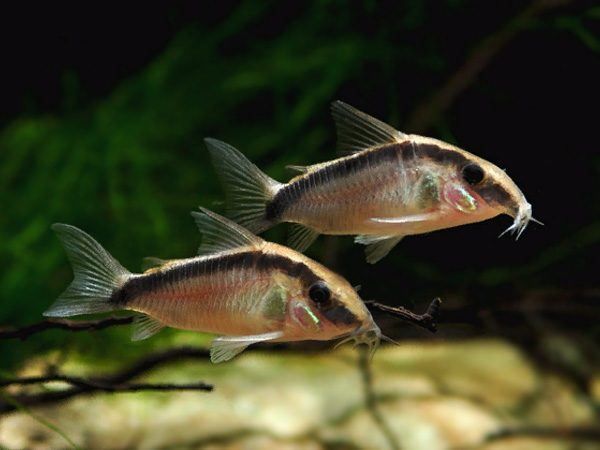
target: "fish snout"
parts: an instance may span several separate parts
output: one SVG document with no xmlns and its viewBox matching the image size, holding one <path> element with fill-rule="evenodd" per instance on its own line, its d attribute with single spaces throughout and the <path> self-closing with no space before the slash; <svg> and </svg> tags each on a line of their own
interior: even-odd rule
<svg viewBox="0 0 600 450">
<path fill-rule="evenodd" d="M 513 235 L 516 235 L 515 240 L 518 240 L 521 235 L 527 227 L 530 221 L 543 225 L 543 223 L 532 217 L 532 205 L 523 198 L 523 200 L 517 204 L 519 205 L 506 212 L 514 219 L 512 224 L 498 236 L 500 237 L 509 232 Z"/>
<path fill-rule="evenodd" d="M 335 348 L 347 342 L 352 341 L 355 347 L 359 345 L 364 344 L 368 346 L 369 354 L 369 358 L 372 358 L 380 343 L 382 335 L 380 329 L 375 322 L 371 320 L 371 321 L 358 327 L 344 339 L 336 344 Z"/>
</svg>

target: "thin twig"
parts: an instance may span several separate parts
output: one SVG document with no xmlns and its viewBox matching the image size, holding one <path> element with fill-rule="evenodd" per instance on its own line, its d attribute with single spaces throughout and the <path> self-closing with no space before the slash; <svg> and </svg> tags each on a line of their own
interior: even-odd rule
<svg viewBox="0 0 600 450">
<path fill-rule="evenodd" d="M 380 429 L 388 443 L 391 450 L 400 450 L 400 445 L 391 429 L 386 421 L 384 416 L 379 409 L 375 392 L 369 351 L 367 347 L 361 346 L 359 349 L 359 368 L 362 378 L 366 409 Z"/>
<path fill-rule="evenodd" d="M 14 385 L 18 385 L 22 386 L 52 382 L 62 382 L 70 384 L 74 386 L 86 389 L 90 392 L 94 391 L 113 392 L 132 392 L 144 390 L 154 390 L 158 391 L 171 390 L 197 390 L 212 391 L 214 386 L 204 383 L 179 384 L 167 383 L 137 383 L 117 384 L 91 379 L 87 379 L 79 377 L 59 374 L 45 376 L 16 378 L 0 380 L 0 388 Z"/>
<path fill-rule="evenodd" d="M 40 424 L 58 435 L 63 439 L 75 450 L 80 450 L 80 448 L 67 434 L 56 425 L 49 420 L 41 416 L 30 410 L 25 406 L 20 404 L 12 398 L 4 393 L 0 392 L 0 399 L 2 399 L 6 402 L 13 405 L 15 409 L 27 415 Z M 0 445 L 0 449 L 4 450 L 6 449 Z"/>
<path fill-rule="evenodd" d="M 148 372 L 156 367 L 185 359 L 205 359 L 209 358 L 208 350 L 189 347 L 181 347 L 152 354 L 141 359 L 129 367 L 112 374 L 101 377 L 83 378 L 64 375 L 50 375 L 42 377 L 11 379 L 0 381 L 0 387 L 11 385 L 24 385 L 41 383 L 53 381 L 61 381 L 71 384 L 70 388 L 54 391 L 48 391 L 32 394 L 19 394 L 14 396 L 14 400 L 23 406 L 34 406 L 61 401 L 77 396 L 98 392 L 133 392 L 143 390 L 175 391 L 188 390 L 211 391 L 213 386 L 205 383 L 177 384 L 128 383 L 129 381 Z M 16 410 L 14 404 L 0 402 L 0 415 Z"/>
<path fill-rule="evenodd" d="M 425 131 L 453 104 L 457 97 L 471 85 L 497 54 L 523 30 L 525 24 L 548 10 L 567 5 L 573 0 L 534 0 L 530 5 L 509 21 L 501 28 L 481 41 L 467 57 L 463 63 L 444 84 L 422 103 L 417 106 L 407 121 L 406 130 L 417 133 Z"/>
<path fill-rule="evenodd" d="M 560 438 L 573 440 L 596 441 L 600 441 L 600 426 L 576 427 L 556 427 L 552 428 L 548 427 L 537 427 L 533 426 L 531 427 L 511 428 L 503 429 L 488 435 L 485 440 L 489 442 L 515 436 L 531 436 L 551 438 Z"/>
<path fill-rule="evenodd" d="M 11 339 L 15 338 L 23 340 L 27 339 L 32 335 L 52 329 L 58 329 L 72 331 L 76 332 L 81 331 L 95 331 L 104 329 L 111 326 L 130 324 L 133 320 L 132 316 L 126 317 L 111 317 L 95 320 L 81 320 L 59 319 L 48 319 L 26 326 L 20 328 L 8 327 L 0 328 L 0 339 Z"/>
<path fill-rule="evenodd" d="M 421 314 L 417 314 L 403 307 L 394 307 L 386 305 L 373 301 L 367 301 L 366 303 L 369 308 L 375 309 L 413 324 L 426 329 L 434 333 L 437 331 L 437 323 L 439 319 L 440 308 L 442 302 L 440 298 L 435 298 L 430 303 L 425 313 Z"/>
</svg>

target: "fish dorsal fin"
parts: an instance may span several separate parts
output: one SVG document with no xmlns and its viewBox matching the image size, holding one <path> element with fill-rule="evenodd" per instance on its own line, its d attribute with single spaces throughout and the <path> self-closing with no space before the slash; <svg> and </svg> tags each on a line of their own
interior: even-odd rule
<svg viewBox="0 0 600 450">
<path fill-rule="evenodd" d="M 245 246 L 258 245 L 264 241 L 260 238 L 232 221 L 209 210 L 201 207 L 199 212 L 195 211 L 191 213 L 203 237 L 201 245 L 197 254 L 209 254 Z"/>
<path fill-rule="evenodd" d="M 293 249 L 299 252 L 304 252 L 314 241 L 319 235 L 319 232 L 312 229 L 301 224 L 294 223 L 290 225 L 288 239 L 288 246 Z"/>
<path fill-rule="evenodd" d="M 343 102 L 339 101 L 332 102 L 331 109 L 337 132 L 338 148 L 342 152 L 349 152 L 353 153 L 359 151 L 369 148 L 402 141 L 406 139 L 407 135 L 397 130 L 391 126 Z"/>
<path fill-rule="evenodd" d="M 134 317 L 133 323 L 132 338 L 131 336 L 132 341 L 138 341 L 146 339 L 154 335 L 164 328 L 165 326 L 163 323 L 156 319 L 144 314 L 139 314 Z"/>
<path fill-rule="evenodd" d="M 268 341 L 277 339 L 283 337 L 283 332 L 279 331 L 272 332 L 268 332 L 263 334 L 246 336 L 225 336 L 214 339 L 211 346 L 210 353 L 212 363 L 219 363 L 227 361 L 231 359 L 246 349 L 250 345 L 260 342 Z"/>
</svg>

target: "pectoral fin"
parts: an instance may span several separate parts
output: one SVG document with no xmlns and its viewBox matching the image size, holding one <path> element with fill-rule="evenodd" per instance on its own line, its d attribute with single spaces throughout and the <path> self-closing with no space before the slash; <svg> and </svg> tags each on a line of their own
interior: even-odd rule
<svg viewBox="0 0 600 450">
<path fill-rule="evenodd" d="M 246 349 L 250 345 L 261 342 L 278 339 L 283 336 L 283 331 L 275 331 L 258 335 L 242 336 L 224 336 L 214 339 L 210 350 L 211 360 L 214 364 L 228 361 Z"/>
<path fill-rule="evenodd" d="M 366 260 L 369 264 L 374 264 L 386 256 L 397 243 L 404 237 L 403 235 L 387 236 L 365 235 L 360 235 L 355 237 L 355 242 L 366 246 L 365 250 Z"/>
</svg>

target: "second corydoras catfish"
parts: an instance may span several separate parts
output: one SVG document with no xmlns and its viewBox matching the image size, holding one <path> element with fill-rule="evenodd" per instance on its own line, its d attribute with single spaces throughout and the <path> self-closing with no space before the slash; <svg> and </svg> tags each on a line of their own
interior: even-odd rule
<svg viewBox="0 0 600 450">
<path fill-rule="evenodd" d="M 372 353 L 378 345 L 381 333 L 356 291 L 345 279 L 298 252 L 263 240 L 233 222 L 205 209 L 192 213 L 204 237 L 197 257 L 170 261 L 154 260 L 158 265 L 141 274 L 133 274 L 124 268 L 90 236 L 72 225 L 54 224 L 53 228 L 61 240 L 73 267 L 74 281 L 44 315 L 51 317 L 63 317 L 120 310 L 129 310 L 141 313 L 136 319 L 133 339 L 137 340 L 149 337 L 165 326 L 224 335 L 214 340 L 211 349 L 211 361 L 218 362 L 229 360 L 253 343 L 269 341 L 278 342 L 309 340 L 329 340 L 345 337 L 358 343 L 368 344 Z"/>
<path fill-rule="evenodd" d="M 289 246 L 301 251 L 305 250 L 319 234 L 342 235 L 357 235 L 355 241 L 366 246 L 367 261 L 373 263 L 381 259 L 404 237 L 481 221 L 503 214 L 513 217 L 514 222 L 507 230 L 520 235 L 532 218 L 532 209 L 521 191 L 505 172 L 488 161 L 442 141 L 417 135 L 408 135 L 340 101 L 332 103 L 332 111 L 338 134 L 338 146 L 352 154 L 334 160 L 306 167 L 290 166 L 302 173 L 283 185 L 266 175 L 231 145 L 212 139 L 205 140 L 216 167 L 225 183 L 230 217 L 254 232 L 261 232 L 280 222 L 292 222 Z"/>
</svg>

